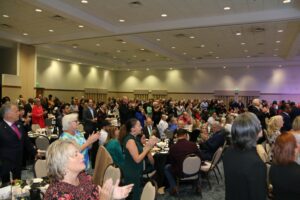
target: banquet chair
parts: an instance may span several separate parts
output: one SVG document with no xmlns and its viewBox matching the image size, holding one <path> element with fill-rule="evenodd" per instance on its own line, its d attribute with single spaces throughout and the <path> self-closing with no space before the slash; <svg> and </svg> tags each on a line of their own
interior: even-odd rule
<svg viewBox="0 0 300 200">
<path fill-rule="evenodd" d="M 182 169 L 182 176 L 177 176 L 177 186 L 179 189 L 179 183 L 182 182 L 193 182 L 193 189 L 196 185 L 196 190 L 201 189 L 199 183 L 200 178 L 200 174 L 201 158 L 194 154 L 190 154 L 186 156 L 183 162 Z"/>
<path fill-rule="evenodd" d="M 46 177 L 47 175 L 46 164 L 46 160 L 38 159 L 34 164 L 34 176 L 35 178 L 39 178 Z"/>
<path fill-rule="evenodd" d="M 148 181 L 145 185 L 142 192 L 141 197 L 140 199 L 143 200 L 154 200 L 156 195 L 156 189 L 155 184 L 154 184 L 150 181 Z"/>
<path fill-rule="evenodd" d="M 142 177 L 144 182 L 145 180 L 144 184 L 146 181 L 153 180 L 154 175 L 156 174 L 156 170 L 154 169 L 151 171 L 145 171 L 147 170 L 147 166 L 145 165 L 147 165 L 145 160 L 143 160 L 143 173 Z"/>
<path fill-rule="evenodd" d="M 35 143 L 39 153 L 40 153 L 41 156 L 45 156 L 46 152 L 47 149 L 50 144 L 50 143 L 49 139 L 46 136 L 40 135 L 35 139 Z"/>
<path fill-rule="evenodd" d="M 34 132 L 34 133 L 38 130 L 36 129 L 40 129 L 40 125 L 38 124 L 32 124 L 31 127 L 32 132 Z"/>
<path fill-rule="evenodd" d="M 46 120 L 45 118 L 45 124 L 48 128 L 49 127 L 53 125 L 52 123 L 52 119 L 51 118 L 47 118 Z"/>
<path fill-rule="evenodd" d="M 94 172 L 93 177 L 93 183 L 101 186 L 103 182 L 105 171 L 109 165 L 113 164 L 113 160 L 109 153 L 103 145 L 99 146 L 96 157 Z"/>
<path fill-rule="evenodd" d="M 218 167 L 218 164 L 221 159 L 222 154 L 223 152 L 223 148 L 221 147 L 219 147 L 216 152 L 215 152 L 211 161 L 205 161 L 203 166 L 202 164 L 200 169 L 201 171 L 201 172 L 205 173 L 207 181 L 211 190 L 211 185 L 209 179 L 209 174 L 212 170 L 215 175 L 216 179 L 219 185 L 219 180 L 216 172 L 215 170 L 216 168 L 219 174 L 221 179 L 222 179 L 222 177 L 220 171 Z"/>
<path fill-rule="evenodd" d="M 115 184 L 117 180 L 121 180 L 121 172 L 120 168 L 116 167 L 113 164 L 109 165 L 106 169 L 104 174 L 103 183 L 107 182 L 105 181 L 111 178 L 113 182 L 113 184 Z"/>
</svg>

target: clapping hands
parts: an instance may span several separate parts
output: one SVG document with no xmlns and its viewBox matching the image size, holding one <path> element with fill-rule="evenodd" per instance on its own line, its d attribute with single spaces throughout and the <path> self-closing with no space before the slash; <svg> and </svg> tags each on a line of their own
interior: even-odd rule
<svg viewBox="0 0 300 200">
<path fill-rule="evenodd" d="M 99 186 L 98 185 L 99 191 L 100 200 L 110 200 L 111 198 L 114 199 L 123 199 L 127 197 L 131 191 L 133 187 L 133 184 L 131 184 L 124 186 L 120 187 L 119 184 L 119 179 L 117 180 L 115 184 L 114 185 L 112 179 L 108 179 L 104 184 L 102 188 Z"/>
</svg>

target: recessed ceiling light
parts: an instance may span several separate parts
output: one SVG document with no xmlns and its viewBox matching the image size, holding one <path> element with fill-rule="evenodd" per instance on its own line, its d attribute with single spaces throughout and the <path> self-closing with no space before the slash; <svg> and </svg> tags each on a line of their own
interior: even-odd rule
<svg viewBox="0 0 300 200">
<path fill-rule="evenodd" d="M 126 44 L 127 42 L 126 41 L 122 41 L 122 44 Z"/>
<path fill-rule="evenodd" d="M 188 53 L 184 52 L 183 51 L 183 55 L 186 55 Z"/>
<path fill-rule="evenodd" d="M 274 51 L 278 51 L 280 49 L 276 48 L 275 47 Z"/>
<path fill-rule="evenodd" d="M 172 70 L 174 68 L 170 67 L 169 70 Z"/>
<path fill-rule="evenodd" d="M 60 61 L 62 59 L 58 58 L 57 57 L 57 61 Z"/>
<path fill-rule="evenodd" d="M 207 52 L 210 54 L 211 54 L 215 53 L 212 51 Z"/>
<path fill-rule="evenodd" d="M 191 39 L 192 39 L 196 38 L 193 36 L 188 37 Z"/>
<path fill-rule="evenodd" d="M 174 49 L 177 47 L 173 46 L 170 48 Z"/>
<path fill-rule="evenodd" d="M 203 44 L 201 44 L 200 47 L 203 48 L 206 46 Z"/>
<path fill-rule="evenodd" d="M 84 25 L 78 25 L 78 28 L 84 28 Z"/>
<path fill-rule="evenodd" d="M 290 0 L 283 0 L 283 3 L 290 3 L 292 1 Z"/>
<path fill-rule="evenodd" d="M 219 59 L 218 55 L 216 58 L 217 59 Z"/>
<path fill-rule="evenodd" d="M 120 53 L 122 51 L 120 50 L 116 50 L 117 53 Z"/>
<path fill-rule="evenodd" d="M 223 69 L 226 69 L 226 66 L 223 66 Z"/>
<path fill-rule="evenodd" d="M 147 71 L 149 71 L 149 68 L 146 68 Z"/>
<path fill-rule="evenodd" d="M 252 56 L 249 55 L 245 57 L 249 58 Z"/>
<path fill-rule="evenodd" d="M 24 36 L 28 36 L 28 33 L 23 33 Z"/>
<path fill-rule="evenodd" d="M 114 56 L 113 55 L 113 59 L 116 59 L 118 57 Z"/>
<path fill-rule="evenodd" d="M 42 10 L 40 9 L 35 9 L 36 12 L 42 12 Z"/>
<path fill-rule="evenodd" d="M 138 56 L 134 55 L 132 57 L 136 58 Z"/>
<path fill-rule="evenodd" d="M 245 45 L 247 43 L 242 42 L 241 45 Z"/>
<path fill-rule="evenodd" d="M 89 2 L 86 0 L 81 0 L 81 3 L 86 4 Z"/>
<path fill-rule="evenodd" d="M 1 15 L 5 18 L 9 18 L 9 16 L 5 14 Z"/>
<path fill-rule="evenodd" d="M 281 29 L 276 32 L 281 33 L 284 31 Z"/>
<path fill-rule="evenodd" d="M 226 10 L 230 10 L 232 8 L 228 6 L 227 6 L 222 9 Z"/>
<path fill-rule="evenodd" d="M 155 54 L 155 56 L 159 56 L 159 54 Z"/>
<path fill-rule="evenodd" d="M 96 66 L 96 68 L 99 68 L 101 66 Z"/>
<path fill-rule="evenodd" d="M 50 29 L 49 28 L 49 32 L 54 32 L 54 30 Z"/>
<path fill-rule="evenodd" d="M 78 45 L 76 44 L 72 45 L 72 47 L 76 49 L 77 47 L 78 49 Z"/>
<path fill-rule="evenodd" d="M 158 41 L 160 41 L 160 38 L 155 39 Z"/>
<path fill-rule="evenodd" d="M 272 56 L 276 57 L 279 55 L 275 54 Z"/>
<path fill-rule="evenodd" d="M 236 34 L 237 36 L 241 36 L 243 34 L 241 32 L 237 32 Z"/>
<path fill-rule="evenodd" d="M 119 23 L 120 21 L 122 23 L 126 21 L 123 19 L 119 19 Z"/>
<path fill-rule="evenodd" d="M 146 50 L 142 48 L 140 50 L 142 51 Z"/>
<path fill-rule="evenodd" d="M 277 40 L 276 43 L 280 43 L 282 41 Z"/>
<path fill-rule="evenodd" d="M 127 69 L 127 71 L 130 71 L 130 69 Z"/>
<path fill-rule="evenodd" d="M 244 52 L 248 52 L 247 48 L 246 50 L 245 48 Z"/>
<path fill-rule="evenodd" d="M 167 17 L 167 14 L 163 13 L 162 15 L 161 13 L 161 17 Z"/>
<path fill-rule="evenodd" d="M 98 44 L 97 42 L 96 46 L 100 46 L 99 42 Z"/>
</svg>

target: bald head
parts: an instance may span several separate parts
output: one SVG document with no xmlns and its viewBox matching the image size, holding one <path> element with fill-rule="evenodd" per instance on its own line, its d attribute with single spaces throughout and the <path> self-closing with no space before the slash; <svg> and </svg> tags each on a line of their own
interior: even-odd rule
<svg viewBox="0 0 300 200">
<path fill-rule="evenodd" d="M 256 98 L 257 99 L 253 99 L 252 104 L 257 107 L 261 106 L 260 105 L 260 100 Z"/>
</svg>

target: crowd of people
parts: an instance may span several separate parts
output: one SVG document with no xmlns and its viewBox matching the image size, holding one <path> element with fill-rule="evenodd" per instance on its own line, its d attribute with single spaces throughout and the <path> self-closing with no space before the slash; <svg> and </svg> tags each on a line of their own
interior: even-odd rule
<svg viewBox="0 0 300 200">
<path fill-rule="evenodd" d="M 254 99 L 249 103 L 232 100 L 227 106 L 222 100 L 192 99 L 183 100 L 163 99 L 153 99 L 149 100 L 131 99 L 125 96 L 120 99 L 110 98 L 105 102 L 96 102 L 92 99 L 80 98 L 72 98 L 70 103 L 60 101 L 56 96 L 53 100 L 52 94 L 47 97 L 29 98 L 27 102 L 21 95 L 14 104 L 9 97 L 2 98 L 0 133 L 0 169 L 2 181 L 8 182 L 11 171 L 14 179 L 21 179 L 23 155 L 30 153 L 33 157 L 37 155 L 36 147 L 30 142 L 26 133 L 31 130 L 31 124 L 37 124 L 42 128 L 46 127 L 45 118 L 55 118 L 54 132 L 61 138 L 51 144 L 46 155 L 48 170 L 48 176 L 53 180 L 46 194 L 46 199 L 58 199 L 64 195 L 73 195 L 73 199 L 98 199 L 107 196 L 117 198 L 141 199 L 142 183 L 141 179 L 145 163 L 154 169 L 155 159 L 150 152 L 159 140 L 169 139 L 171 144 L 166 164 L 164 168 L 164 174 L 169 186 L 170 195 L 178 195 L 176 177 L 182 176 L 182 163 L 186 156 L 193 154 L 200 157 L 201 161 L 211 161 L 218 148 L 230 146 L 224 151 L 224 166 L 226 199 L 265 199 L 268 194 L 268 183 L 273 184 L 273 194 L 276 199 L 292 199 L 300 196 L 296 190 L 297 182 L 296 177 L 300 176 L 300 159 L 298 155 L 298 146 L 300 142 L 300 109 L 296 103 L 288 101 L 273 102 L 269 105 L 267 101 Z M 109 181 L 101 187 L 95 186 L 87 173 L 89 169 L 94 168 L 97 151 L 101 144 L 107 149 L 115 163 L 122 171 L 121 187 Z M 267 181 L 267 169 L 266 164 L 271 164 L 270 177 L 270 182 Z M 295 180 L 295 187 L 287 187 L 289 180 Z M 287 176 L 279 176 L 286 171 L 289 171 Z M 201 193 L 201 185 L 195 189 Z M 84 134 L 80 130 L 79 126 L 83 126 Z"/>
</svg>

